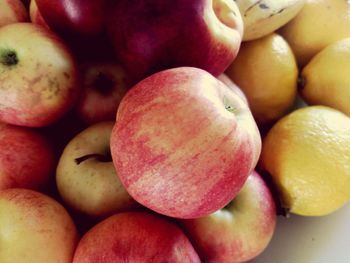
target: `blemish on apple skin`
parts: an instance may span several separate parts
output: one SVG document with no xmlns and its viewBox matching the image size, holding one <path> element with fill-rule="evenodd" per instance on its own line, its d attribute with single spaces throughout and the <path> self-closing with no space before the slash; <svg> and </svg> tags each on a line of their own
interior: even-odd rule
<svg viewBox="0 0 350 263">
<path fill-rule="evenodd" d="M 60 85 L 58 80 L 56 79 L 58 78 L 49 78 L 48 81 L 49 89 L 56 97 L 60 92 Z"/>
</svg>

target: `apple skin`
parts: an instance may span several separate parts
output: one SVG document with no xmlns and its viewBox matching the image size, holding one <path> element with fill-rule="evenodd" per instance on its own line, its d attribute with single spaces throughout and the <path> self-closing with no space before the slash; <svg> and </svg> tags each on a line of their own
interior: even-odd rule
<svg viewBox="0 0 350 263">
<path fill-rule="evenodd" d="M 0 124 L 0 190 L 11 188 L 27 188 L 39 191 L 44 191 L 48 185 L 51 177 L 56 165 L 56 158 L 52 147 L 46 139 L 39 133 L 28 128 L 13 126 L 12 125 Z"/>
<path fill-rule="evenodd" d="M 201 68 L 217 76 L 224 72 L 237 55 L 241 41 L 243 29 L 243 22 L 238 8 L 233 0 L 177 0 L 173 1 L 155 0 L 144 1 L 132 0 L 118 0 L 111 8 L 107 21 L 107 29 L 119 61 L 133 79 L 135 83 L 153 73 L 165 69 L 183 66 L 189 66 Z"/>
<path fill-rule="evenodd" d="M 254 258 L 264 251 L 271 239 L 275 230 L 276 222 L 276 207 L 271 193 L 264 181 L 258 173 L 253 172 L 248 178 L 243 188 L 233 201 L 226 207 L 208 216 L 196 219 L 182 220 L 181 222 L 185 230 L 196 250 L 199 254 L 203 262 L 213 262 L 217 263 L 236 262 L 245 262 Z"/>
<path fill-rule="evenodd" d="M 82 91 L 76 107 L 77 114 L 86 124 L 92 124 L 103 121 L 115 120 L 116 113 L 120 102 L 128 90 L 128 86 L 125 72 L 120 65 L 114 62 L 95 62 L 85 63 L 81 66 L 82 76 Z"/>
<path fill-rule="evenodd" d="M 50 28 L 42 16 L 37 6 L 36 1 L 37 0 L 31 0 L 29 6 L 29 13 L 31 22 L 35 24 L 40 25 L 48 29 Z"/>
<path fill-rule="evenodd" d="M 37 6 L 44 19 L 52 30 L 61 35 L 92 35 L 96 35 L 103 31 L 104 25 L 105 24 L 106 0 L 36 0 Z"/>
<path fill-rule="evenodd" d="M 131 88 L 122 101 L 117 112 L 117 122 L 113 129 L 111 139 L 111 152 L 115 167 L 122 182 L 131 196 L 141 204 L 161 214 L 179 218 L 193 218 L 207 215 L 223 207 L 236 196 L 248 176 L 256 165 L 261 151 L 261 141 L 258 129 L 248 107 L 240 97 L 220 81 L 204 70 L 188 67 L 182 67 L 161 71 L 147 78 Z"/>
<path fill-rule="evenodd" d="M 115 60 L 115 55 L 111 43 L 106 35 L 105 30 L 96 35 L 85 35 L 77 34 L 74 32 L 69 33 L 65 32 L 61 32 L 56 30 L 63 39 L 64 41 L 69 47 L 72 52 L 79 61 L 89 62 L 92 60 L 110 59 Z M 45 20 L 37 6 L 36 0 L 31 0 L 30 5 L 30 16 L 32 23 L 40 25 L 53 30 Z M 95 51 L 98 50 L 98 52 Z"/>
<path fill-rule="evenodd" d="M 5 263 L 33 262 L 38 263 L 71 263 L 76 245 L 78 241 L 78 235 L 74 223 L 66 210 L 55 200 L 43 194 L 27 189 L 13 188 L 0 191 L 0 225 L 1 239 L 0 262 Z"/>
<path fill-rule="evenodd" d="M 247 105 L 249 105 L 247 98 L 244 93 L 225 73 L 222 74 L 217 77 L 217 78 L 225 84 L 235 92 L 242 100 L 246 102 Z"/>
<path fill-rule="evenodd" d="M 28 20 L 28 14 L 26 8 L 23 3 L 19 0 L 0 0 L 0 27 L 5 26 L 5 25 L 20 22 L 24 22 Z"/>
<path fill-rule="evenodd" d="M 20 126 L 37 127 L 46 126 L 55 122 L 63 116 L 73 105 L 78 97 L 80 89 L 78 72 L 74 58 L 63 42 L 53 33 L 43 27 L 29 23 L 16 23 L 0 28 L 0 68 L 1 72 L 0 79 L 0 121 Z"/>
<path fill-rule="evenodd" d="M 91 229 L 83 236 L 78 245 L 74 256 L 73 263 L 91 263 L 114 262 L 170 262 L 174 263 L 193 262 L 200 262 L 199 258 L 192 245 L 188 239 L 178 226 L 157 215 L 143 212 L 127 212 L 114 215 L 106 219 L 95 226 Z"/>
<path fill-rule="evenodd" d="M 113 164 L 109 151 L 109 147 L 110 137 L 114 122 L 102 122 L 91 126 L 81 132 L 72 139 L 65 148 L 59 161 L 56 172 L 56 179 L 58 191 L 66 204 L 72 208 L 78 211 L 93 217 L 106 217 L 118 211 L 124 211 L 136 207 L 136 203 L 125 190 L 118 177 Z M 90 154 L 101 154 L 101 158 L 91 158 L 78 163 L 75 161 L 80 158 Z M 105 160 L 100 159 L 105 158 Z"/>
<path fill-rule="evenodd" d="M 26 8 L 29 8 L 30 2 L 32 0 L 21 0 L 22 4 L 23 3 Z"/>
</svg>

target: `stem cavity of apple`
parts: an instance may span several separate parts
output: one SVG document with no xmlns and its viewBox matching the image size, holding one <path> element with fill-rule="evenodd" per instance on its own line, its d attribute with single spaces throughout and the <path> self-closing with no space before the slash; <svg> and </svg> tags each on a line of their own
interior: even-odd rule
<svg viewBox="0 0 350 263">
<path fill-rule="evenodd" d="M 6 66 L 12 66 L 18 64 L 19 60 L 16 52 L 12 50 L 5 50 L 1 52 L 0 59 L 0 63 Z"/>
<path fill-rule="evenodd" d="M 214 12 L 219 21 L 225 25 L 230 28 L 235 29 L 236 25 L 236 17 L 237 15 L 235 11 L 227 0 L 212 0 Z"/>
<path fill-rule="evenodd" d="M 79 157 L 75 159 L 75 163 L 78 165 L 85 161 L 89 160 L 90 159 L 95 159 L 101 162 L 111 162 L 112 160 L 111 154 L 110 153 L 104 154 L 100 154 L 92 153 L 94 154 L 89 154 Z"/>
<path fill-rule="evenodd" d="M 111 76 L 101 72 L 99 72 L 96 77 L 96 78 L 93 83 L 93 87 L 97 90 L 102 94 L 107 95 L 112 91 L 115 84 L 115 83 Z"/>
<path fill-rule="evenodd" d="M 298 90 L 300 90 L 304 89 L 304 88 L 306 85 L 306 80 L 304 76 L 300 75 L 298 77 L 297 84 Z"/>
</svg>

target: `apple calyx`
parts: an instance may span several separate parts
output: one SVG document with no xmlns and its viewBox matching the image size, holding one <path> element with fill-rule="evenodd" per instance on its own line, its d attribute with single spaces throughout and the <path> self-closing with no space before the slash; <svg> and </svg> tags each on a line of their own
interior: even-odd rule
<svg viewBox="0 0 350 263">
<path fill-rule="evenodd" d="M 225 109 L 230 112 L 233 113 L 237 112 L 236 111 L 236 108 L 233 107 L 229 105 L 225 105 Z"/>
<path fill-rule="evenodd" d="M 0 63 L 6 66 L 12 66 L 18 64 L 19 60 L 16 52 L 12 50 L 5 50 L 1 52 L 0 59 Z"/>
<path fill-rule="evenodd" d="M 225 97 L 223 100 L 223 102 L 225 109 L 231 113 L 235 114 L 236 112 L 237 114 L 237 110 L 239 110 L 230 103 L 229 102 Z"/>
<path fill-rule="evenodd" d="M 79 157 L 75 159 L 75 163 L 78 165 L 85 161 L 89 160 L 90 159 L 95 159 L 101 162 L 112 162 L 112 158 L 110 153 L 104 154 L 92 153 L 94 154 L 89 154 Z"/>
<path fill-rule="evenodd" d="M 112 91 L 115 84 L 115 83 L 111 76 L 101 72 L 99 72 L 93 82 L 93 87 L 97 90 L 102 94 L 107 95 Z"/>
</svg>

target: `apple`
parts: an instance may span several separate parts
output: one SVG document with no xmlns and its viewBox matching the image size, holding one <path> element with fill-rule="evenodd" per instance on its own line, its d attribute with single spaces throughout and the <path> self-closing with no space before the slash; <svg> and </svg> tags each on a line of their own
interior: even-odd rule
<svg viewBox="0 0 350 263">
<path fill-rule="evenodd" d="M 96 1 L 94 2 L 89 0 L 87 1 L 46 1 L 44 6 L 49 5 L 51 6 L 44 10 L 52 11 L 57 18 L 58 23 L 64 28 L 56 28 L 54 24 L 50 24 L 51 20 L 50 21 L 51 16 L 50 15 L 47 22 L 38 7 L 37 0 L 31 0 L 30 7 L 30 16 L 33 23 L 49 28 L 59 34 L 78 60 L 85 62 L 91 62 L 91 60 L 95 60 L 99 61 L 108 59 L 113 61 L 115 58 L 114 52 L 111 44 L 106 34 L 104 27 L 93 32 L 88 32 L 92 28 L 87 28 L 83 26 L 79 29 L 77 29 L 69 25 L 64 26 L 64 23 L 78 23 L 75 25 L 79 27 L 79 23 L 85 21 L 84 23 L 89 20 L 92 21 L 97 17 L 90 14 L 90 18 L 84 15 L 84 12 L 90 13 L 93 12 L 94 5 L 100 6 L 99 11 L 104 6 L 103 10 L 108 9 L 108 4 L 111 0 Z M 74 20 L 74 17 L 68 18 L 77 14 L 70 14 L 70 9 L 68 5 L 79 6 L 81 2 L 82 5 L 79 7 L 79 20 Z M 65 6 L 63 11 L 60 8 L 53 8 L 55 4 Z M 68 17 L 63 17 L 55 13 L 61 11 L 67 15 Z M 76 30 L 82 31 L 83 30 L 87 30 L 87 32 L 78 32 Z M 106 11 L 103 11 L 103 16 L 105 16 Z M 71 19 L 72 20 L 67 22 L 66 19 Z"/>
<path fill-rule="evenodd" d="M 33 262 L 38 263 L 71 263 L 76 245 L 78 241 L 78 235 L 74 224 L 71 218 L 65 209 L 55 200 L 41 193 L 32 190 L 15 188 L 0 191 L 0 233 L 1 239 L 0 262 L 5 263 Z"/>
<path fill-rule="evenodd" d="M 23 126 L 34 127 L 41 127 L 54 123 L 64 115 L 74 104 L 78 96 L 80 88 L 78 81 L 78 71 L 71 53 L 57 36 L 46 28 L 29 23 L 15 23 L 0 28 L 0 121 L 7 123 Z"/>
<path fill-rule="evenodd" d="M 163 218 L 158 215 L 142 212 L 124 212 L 112 216 L 99 223 L 87 232 L 81 239 L 78 245 L 74 256 L 73 263 L 119 262 L 164 262 L 181 263 L 186 262 L 190 263 L 195 262 L 201 262 L 191 243 L 179 227 Z"/>
<path fill-rule="evenodd" d="M 118 58 L 128 73 L 136 82 L 160 70 L 182 66 L 189 66 L 201 68 L 217 76 L 223 73 L 236 56 L 240 47 L 243 31 L 243 22 L 238 8 L 235 2 L 231 0 L 181 0 L 169 1 L 159 0 L 149 1 L 127 0 L 119 0 L 112 6 L 107 19 L 107 30 L 114 46 Z"/>
<path fill-rule="evenodd" d="M 56 33 L 68 36 L 83 35 L 96 35 L 103 31 L 105 23 L 105 17 L 107 0 L 35 0 L 38 8 L 44 19 L 47 23 Z"/>
<path fill-rule="evenodd" d="M 13 125 L 0 124 L 0 190 L 11 188 L 27 188 L 39 191 L 44 191 L 47 187 L 56 165 L 55 155 L 52 147 L 46 138 L 36 131 L 23 127 L 11 126 Z"/>
<path fill-rule="evenodd" d="M 246 103 L 234 92 L 220 81 L 204 70 L 190 67 L 180 67 L 159 72 L 147 78 L 131 88 L 122 101 L 117 112 L 117 120 L 111 135 L 111 152 L 114 164 L 121 180 L 126 189 L 133 198 L 143 205 L 157 212 L 168 216 L 182 218 L 193 218 L 207 215 L 223 207 L 236 196 L 250 173 L 256 165 L 261 149 L 261 140 L 257 126 Z"/>
<path fill-rule="evenodd" d="M 247 105 L 249 105 L 247 98 L 244 93 L 225 73 L 220 74 L 217 78 L 225 84 L 236 93 L 237 93 L 238 97 L 239 95 L 241 99 L 246 102 Z"/>
<path fill-rule="evenodd" d="M 21 0 L 21 1 L 24 5 L 27 9 L 28 8 L 30 4 L 30 1 L 32 0 Z"/>
<path fill-rule="evenodd" d="M 63 150 L 70 140 L 80 132 L 84 129 L 88 127 L 88 125 L 84 123 L 77 117 L 75 113 L 75 109 L 73 108 L 57 121 L 52 124 L 48 126 L 42 127 L 38 129 L 42 134 L 48 138 L 53 146 L 56 156 L 60 156 L 62 154 Z"/>
<path fill-rule="evenodd" d="M 24 5 L 21 1 L 22 0 L 0 0 L 0 27 L 10 24 L 20 22 L 24 22 L 28 20 L 28 16 L 27 11 Z"/>
<path fill-rule="evenodd" d="M 49 29 L 49 27 L 48 25 L 42 16 L 37 6 L 36 1 L 37 0 L 31 0 L 30 2 L 29 9 L 29 13 L 31 22 L 35 24 L 43 26 Z"/>
<path fill-rule="evenodd" d="M 187 234 L 203 262 L 213 262 L 217 263 L 236 262 L 245 262 L 251 260 L 264 251 L 271 239 L 275 230 L 276 222 L 276 209 L 273 197 L 268 187 L 258 173 L 253 172 L 248 178 L 244 186 L 236 197 L 224 208 L 217 211 L 212 214 L 202 218 L 183 220 L 181 222 Z"/>
<path fill-rule="evenodd" d="M 123 69 L 116 62 L 108 62 L 93 62 L 82 64 L 82 91 L 76 107 L 77 115 L 86 123 L 91 124 L 103 121 L 114 120 L 115 118 L 118 106 L 121 100 L 128 90 L 126 75 Z"/>
<path fill-rule="evenodd" d="M 93 217 L 105 217 L 119 211 L 130 209 L 136 207 L 136 203 L 125 190 L 120 181 L 115 170 L 110 154 L 109 144 L 111 132 L 115 122 L 102 122 L 93 125 L 81 132 L 72 139 L 65 148 L 59 161 L 56 172 L 56 179 L 58 191 L 66 204 L 76 210 Z"/>
</svg>

